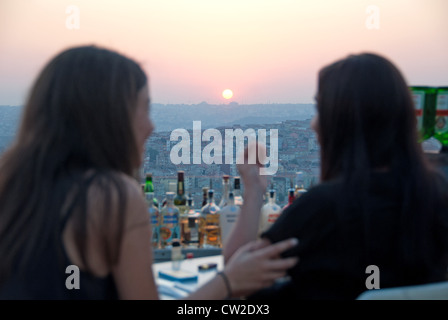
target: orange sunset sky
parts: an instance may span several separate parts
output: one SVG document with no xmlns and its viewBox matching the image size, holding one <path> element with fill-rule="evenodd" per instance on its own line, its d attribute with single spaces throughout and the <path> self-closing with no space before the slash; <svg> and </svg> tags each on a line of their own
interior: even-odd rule
<svg viewBox="0 0 448 320">
<path fill-rule="evenodd" d="M 448 0 L 204 0 L 22 0 L 0 0 L 0 105 L 22 105 L 35 76 L 50 58 L 67 47 L 85 44 L 96 44 L 119 51 L 139 61 L 150 77 L 150 89 L 153 102 L 168 104 L 180 103 L 193 104 L 205 101 L 209 103 L 229 103 L 220 95 L 224 89 L 232 89 L 234 94 L 231 100 L 242 104 L 265 103 L 312 103 L 316 87 L 316 74 L 321 67 L 348 54 L 369 51 L 382 54 L 396 63 L 411 85 L 448 86 Z M 77 7 L 78 13 L 67 10 L 71 5 Z M 79 21 L 79 28 L 69 28 L 75 21 Z M 369 5 L 376 8 L 375 15 L 368 10 Z"/>
</svg>

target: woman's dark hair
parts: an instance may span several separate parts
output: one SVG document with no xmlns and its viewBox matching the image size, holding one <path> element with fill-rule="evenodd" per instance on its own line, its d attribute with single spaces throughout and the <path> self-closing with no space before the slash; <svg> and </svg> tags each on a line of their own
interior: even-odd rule
<svg viewBox="0 0 448 320">
<path fill-rule="evenodd" d="M 84 256 L 86 245 L 86 213 L 88 184 L 86 184 L 87 172 L 94 172 L 104 189 L 105 208 L 109 208 L 112 192 L 118 196 L 118 210 L 122 220 L 126 203 L 125 190 L 114 171 L 132 175 L 138 165 L 139 155 L 133 128 L 133 119 L 138 93 L 147 83 L 146 75 L 136 62 L 116 52 L 94 46 L 82 46 L 68 49 L 57 55 L 44 67 L 34 84 L 25 105 L 19 131 L 13 144 L 3 155 L 0 162 L 0 282 L 17 266 L 26 266 L 32 257 L 39 254 L 47 243 L 62 241 L 58 230 L 67 201 L 79 212 L 76 237 L 77 244 Z M 110 257 L 113 262 L 117 257 Z"/>
<path fill-rule="evenodd" d="M 438 205 L 442 196 L 436 186 L 434 172 L 427 163 L 419 144 L 415 111 L 409 88 L 402 74 L 388 59 L 375 54 L 365 53 L 350 56 L 325 67 L 319 71 L 317 101 L 319 136 L 321 147 L 321 180 L 328 181 L 342 176 L 345 186 L 342 192 L 346 194 L 347 205 L 359 205 L 361 213 L 367 215 L 368 209 L 365 205 L 364 197 L 369 187 L 369 178 L 372 171 L 390 171 L 396 179 L 396 183 L 402 187 L 402 213 L 399 233 L 404 251 L 403 259 L 407 265 L 422 265 L 428 261 L 424 259 L 428 245 L 424 243 L 432 236 L 429 227 L 433 222 Z"/>
</svg>

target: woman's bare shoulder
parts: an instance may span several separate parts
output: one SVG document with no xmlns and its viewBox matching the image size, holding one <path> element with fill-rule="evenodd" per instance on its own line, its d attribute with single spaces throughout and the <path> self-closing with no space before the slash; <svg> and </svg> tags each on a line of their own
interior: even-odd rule
<svg viewBox="0 0 448 320">
<path fill-rule="evenodd" d="M 111 171 L 106 173 L 98 173 L 93 180 L 88 192 L 88 202 L 89 212 L 93 213 L 92 217 L 95 223 L 101 225 L 101 220 L 108 219 L 120 224 L 124 222 L 125 229 L 145 220 L 147 217 L 146 212 L 146 203 L 140 185 L 135 178 L 120 172 Z"/>
</svg>

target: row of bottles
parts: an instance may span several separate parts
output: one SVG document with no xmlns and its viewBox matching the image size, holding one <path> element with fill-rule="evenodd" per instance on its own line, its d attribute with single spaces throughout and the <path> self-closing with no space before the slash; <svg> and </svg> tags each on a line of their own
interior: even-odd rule
<svg viewBox="0 0 448 320">
<path fill-rule="evenodd" d="M 187 197 L 185 193 L 184 171 L 178 171 L 177 192 L 170 191 L 166 192 L 166 197 L 161 203 L 155 198 L 151 175 L 147 174 L 145 183 L 142 187 L 148 204 L 148 210 L 152 227 L 152 237 L 151 241 L 154 248 L 164 248 L 171 247 L 174 241 L 180 241 L 183 247 L 196 248 L 221 248 L 238 218 L 243 202 L 241 191 L 241 182 L 239 177 L 234 178 L 233 188 L 230 187 L 230 175 L 223 175 L 223 194 L 218 205 L 215 200 L 215 194 L 212 186 L 203 188 L 203 200 L 200 209 L 196 209 L 191 195 Z M 283 210 L 306 191 L 303 184 L 303 175 L 300 171 L 296 177 L 296 184 L 289 189 L 288 204 L 282 208 L 276 202 L 276 192 L 272 184 L 267 194 L 267 202 L 262 206 L 260 219 L 259 234 L 268 229 L 277 219 Z"/>
<path fill-rule="evenodd" d="M 437 139 L 444 148 L 448 147 L 448 87 L 414 86 L 410 88 L 416 112 L 418 129 L 422 140 L 427 140 L 431 138 Z"/>
<path fill-rule="evenodd" d="M 154 248 L 163 248 L 170 247 L 175 240 L 180 240 L 183 247 L 196 247 L 200 248 L 213 247 L 221 247 L 237 218 L 243 201 L 241 194 L 239 177 L 234 177 L 234 189 L 230 192 L 230 178 L 227 174 L 223 176 L 223 194 L 219 206 L 215 203 L 214 192 L 210 184 L 210 188 L 203 188 L 203 193 L 204 197 L 201 209 L 195 209 L 192 197 L 186 197 L 185 192 L 184 171 L 178 171 L 177 192 L 170 191 L 166 192 L 166 197 L 160 206 L 154 194 L 154 189 L 152 181 L 152 175 L 148 173 L 142 189 L 146 197 L 152 228 L 152 237 L 151 241 Z"/>
</svg>

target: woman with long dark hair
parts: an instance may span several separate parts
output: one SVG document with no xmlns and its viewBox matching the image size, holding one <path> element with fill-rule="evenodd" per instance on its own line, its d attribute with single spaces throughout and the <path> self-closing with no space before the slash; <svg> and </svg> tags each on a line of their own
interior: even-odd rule
<svg viewBox="0 0 448 320">
<path fill-rule="evenodd" d="M 150 106 L 147 77 L 139 65 L 131 59 L 113 51 L 92 46 L 70 48 L 55 56 L 43 69 L 33 86 L 25 106 L 21 125 L 15 141 L 0 159 L 0 299 L 157 299 L 158 295 L 152 272 L 151 230 L 145 201 L 141 193 L 140 185 L 133 177 L 140 165 L 146 140 L 154 128 L 149 115 Z M 297 259 L 278 259 L 278 254 L 294 245 L 294 241 L 285 241 L 278 245 L 268 246 L 252 243 L 240 249 L 239 254 L 226 265 L 223 272 L 189 298 L 221 299 L 230 295 L 238 297 L 270 284 L 296 263 Z M 66 267 L 76 265 L 81 269 L 80 289 L 68 290 Z"/>
<path fill-rule="evenodd" d="M 297 199 L 280 216 L 276 222 L 263 236 L 272 243 L 293 236 L 300 240 L 301 246 L 288 255 L 299 255 L 301 263 L 290 270 L 291 282 L 270 289 L 280 297 L 292 297 L 304 299 L 354 299 L 367 289 L 366 281 L 371 272 L 369 266 L 380 272 L 375 275 L 380 288 L 419 284 L 445 280 L 448 266 L 448 185 L 442 176 L 428 165 L 418 141 L 415 111 L 408 86 L 400 71 L 388 60 L 376 54 L 350 55 L 323 68 L 318 75 L 317 114 L 311 123 L 321 147 L 321 183 Z M 244 241 L 235 237 L 233 246 L 241 245 Z M 232 251 L 226 251 L 225 257 L 231 256 Z M 260 292 L 252 298 L 263 296 Z M 252 213 L 254 221 L 258 217 Z"/>
</svg>

